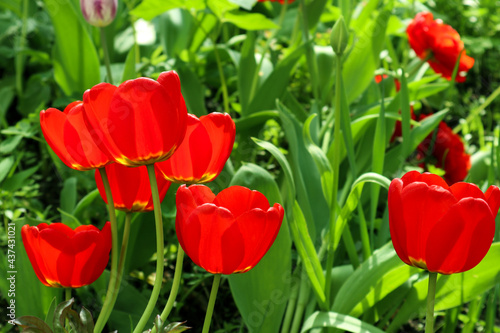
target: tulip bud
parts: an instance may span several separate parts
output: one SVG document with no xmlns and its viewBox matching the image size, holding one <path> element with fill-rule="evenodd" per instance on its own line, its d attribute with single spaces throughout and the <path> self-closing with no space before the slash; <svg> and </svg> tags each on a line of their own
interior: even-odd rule
<svg viewBox="0 0 500 333">
<path fill-rule="evenodd" d="M 332 32 L 330 38 L 330 42 L 332 47 L 334 51 L 338 56 L 342 55 L 346 48 L 348 43 L 349 35 L 345 22 L 342 15 L 337 21 L 333 27 Z"/>
<path fill-rule="evenodd" d="M 110 24 L 114 19 L 116 15 L 117 5 L 117 0 L 80 0 L 80 5 L 82 13 L 86 21 L 90 24 L 94 26 L 100 27 L 104 27 Z"/>
</svg>

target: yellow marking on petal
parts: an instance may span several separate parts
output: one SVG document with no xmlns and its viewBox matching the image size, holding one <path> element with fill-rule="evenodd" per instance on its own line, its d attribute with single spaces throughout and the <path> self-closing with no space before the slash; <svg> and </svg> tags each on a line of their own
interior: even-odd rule
<svg viewBox="0 0 500 333">
<path fill-rule="evenodd" d="M 421 260 L 417 260 L 411 257 L 409 257 L 410 263 L 411 261 L 412 266 L 427 270 L 427 266 L 425 261 Z"/>
</svg>

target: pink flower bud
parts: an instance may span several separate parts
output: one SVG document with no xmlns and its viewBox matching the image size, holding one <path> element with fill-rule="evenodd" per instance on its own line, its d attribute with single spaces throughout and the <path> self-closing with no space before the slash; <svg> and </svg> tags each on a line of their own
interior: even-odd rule
<svg viewBox="0 0 500 333">
<path fill-rule="evenodd" d="M 110 24 L 114 19 L 116 15 L 117 3 L 118 0 L 80 0 L 80 6 L 84 17 L 87 22 L 92 25 L 99 27 L 104 27 Z"/>
</svg>

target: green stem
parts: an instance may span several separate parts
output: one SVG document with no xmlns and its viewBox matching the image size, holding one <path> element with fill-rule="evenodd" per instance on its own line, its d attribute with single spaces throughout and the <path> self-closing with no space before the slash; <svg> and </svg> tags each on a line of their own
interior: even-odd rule
<svg viewBox="0 0 500 333">
<path fill-rule="evenodd" d="M 110 220 L 112 241 L 111 258 L 111 265 L 110 278 L 106 295 L 101 311 L 94 328 L 94 333 L 100 333 L 103 329 L 109 317 L 107 314 L 111 313 L 112 309 L 112 300 L 116 297 L 115 293 L 117 293 L 115 286 L 117 281 L 118 265 L 118 243 L 117 224 L 113 199 L 109 182 L 105 168 L 103 167 L 98 169 L 103 182 L 103 186 L 105 190 L 107 202 L 107 207 Z"/>
<path fill-rule="evenodd" d="M 210 326 L 214 308 L 216 298 L 221 278 L 221 274 L 215 274 L 214 277 L 208 305 L 204 322 L 202 333 L 208 333 L 209 331 Z"/>
<path fill-rule="evenodd" d="M 65 288 L 65 301 L 69 301 L 71 298 L 72 288 Z"/>
<path fill-rule="evenodd" d="M 180 244 L 178 247 L 176 263 L 172 285 L 171 291 L 165 307 L 161 315 L 162 321 L 166 321 L 173 307 L 179 289 L 181 278 L 183 266 L 184 252 Z"/>
<path fill-rule="evenodd" d="M 301 275 L 299 295 L 296 307 L 293 321 L 290 333 L 298 333 L 303 321 L 302 320 L 305 309 L 309 299 L 310 293 L 310 286 L 307 275 L 304 269 L 301 269 Z"/>
<path fill-rule="evenodd" d="M 156 228 L 157 253 L 156 254 L 157 258 L 156 265 L 156 272 L 154 284 L 152 292 L 146 308 L 133 332 L 136 333 L 142 332 L 154 309 L 160 292 L 162 283 L 164 270 L 164 247 L 163 226 L 161 208 L 159 195 L 155 172 L 154 164 L 149 164 L 147 167 L 150 184 L 151 188 L 154 207 L 155 222 Z"/>
<path fill-rule="evenodd" d="M 429 272 L 428 297 L 427 295 L 427 305 L 426 322 L 425 333 L 433 333 L 434 331 L 434 308 L 435 296 L 437 277 L 437 273 L 433 272 Z"/>
<path fill-rule="evenodd" d="M 103 50 L 104 60 L 108 78 L 109 83 L 113 84 L 113 80 L 112 76 L 110 63 L 109 54 L 106 41 L 106 37 L 105 33 L 104 28 L 99 28 L 100 32 L 101 41 L 101 45 Z"/>
<path fill-rule="evenodd" d="M 109 303 L 109 307 L 106 308 L 106 312 L 103 314 L 103 318 L 106 322 L 109 318 L 116 302 L 121 284 L 126 256 L 128 246 L 128 242 L 130 233 L 130 228 L 132 213 L 128 211 L 126 214 L 123 235 L 118 267 L 116 279 L 116 283 L 114 285 L 112 293 L 112 297 Z"/>
<path fill-rule="evenodd" d="M 342 57 L 338 55 L 337 57 L 336 70 L 335 102 L 335 108 L 334 112 L 335 114 L 333 148 L 334 153 L 332 166 L 333 178 L 333 183 L 330 207 L 330 244 L 327 257 L 325 283 L 325 294 L 327 298 L 327 304 L 330 305 L 330 299 L 329 299 L 331 283 L 331 273 L 333 265 L 334 253 L 335 226 L 336 216 L 337 199 L 339 179 L 340 151 L 340 141 L 341 135 L 340 131 L 341 121 L 341 86 L 342 72 L 341 68 L 342 62 Z"/>
<path fill-rule="evenodd" d="M 299 262 L 292 276 L 292 285 L 290 290 L 290 294 L 282 327 L 281 333 L 290 333 L 291 323 L 293 318 L 295 307 L 297 303 L 299 291 L 299 283 L 300 279 L 299 278 L 299 274 L 302 270 Z"/>
</svg>

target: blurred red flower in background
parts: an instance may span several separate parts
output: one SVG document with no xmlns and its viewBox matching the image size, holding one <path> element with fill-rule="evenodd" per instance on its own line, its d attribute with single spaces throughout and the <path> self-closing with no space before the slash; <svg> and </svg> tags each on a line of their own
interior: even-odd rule
<svg viewBox="0 0 500 333">
<path fill-rule="evenodd" d="M 428 12 L 422 12 L 417 14 L 408 26 L 406 31 L 410 45 L 420 59 L 427 59 L 430 66 L 435 72 L 440 74 L 447 79 L 451 80 L 453 71 L 458 58 L 460 55 L 460 60 L 457 74 L 455 80 L 458 82 L 464 82 L 466 78 L 466 73 L 471 69 L 474 64 L 474 59 L 465 54 L 464 43 L 461 41 L 459 33 L 450 26 L 445 24 L 440 20 L 434 20 L 432 14 Z"/>
<path fill-rule="evenodd" d="M 53 108 L 40 111 L 40 123 L 43 134 L 48 144 L 60 159 L 69 167 L 80 171 L 99 168 L 111 162 L 112 160 L 106 149 L 100 149 L 86 126 L 83 116 L 84 111 L 82 101 L 77 101 L 68 105 L 63 112 Z"/>
<path fill-rule="evenodd" d="M 417 147 L 417 161 L 424 170 L 427 170 L 427 165 L 432 164 L 445 171 L 444 178 L 450 185 L 465 179 L 471 166 L 470 155 L 465 152 L 465 147 L 460 136 L 454 133 L 450 127 L 445 122 L 441 121 L 437 129 L 437 132 L 434 138 L 434 133 L 429 134 Z M 397 120 L 391 140 L 391 142 L 402 135 L 401 128 L 401 122 Z M 425 115 L 424 114 L 416 115 L 411 107 L 411 117 L 413 120 L 420 121 L 432 115 L 431 114 Z"/>
<path fill-rule="evenodd" d="M 143 212 L 154 210 L 150 183 L 147 170 L 145 166 L 133 167 L 129 167 L 114 163 L 105 167 L 110 186 L 114 204 L 116 209 L 128 212 Z M 172 182 L 166 180 L 157 173 L 156 179 L 161 203 L 163 200 Z M 100 173 L 96 169 L 95 176 L 96 184 L 102 199 L 107 203 L 105 191 Z"/>
<path fill-rule="evenodd" d="M 182 143 L 172 156 L 168 160 L 155 164 L 167 180 L 174 182 L 189 184 L 209 182 L 216 178 L 222 170 L 232 150 L 235 138 L 235 125 L 229 114 L 215 113 L 211 113 L 205 116 L 202 116 L 198 119 L 195 115 L 189 114 L 188 117 L 186 134 Z"/>
<path fill-rule="evenodd" d="M 222 274 L 243 273 L 254 267 L 271 247 L 280 229 L 284 215 L 284 211 L 281 205 L 277 203 L 270 207 L 268 200 L 262 193 L 239 186 L 232 186 L 225 189 L 215 196 L 209 188 L 203 185 L 193 185 L 189 187 L 182 185 L 178 190 L 176 196 L 177 213 L 176 218 L 176 231 L 179 242 L 186 253 L 197 265 L 214 274 Z"/>
<path fill-rule="evenodd" d="M 49 225 L 45 223 L 34 226 L 24 225 L 21 230 L 23 243 L 32 266 L 39 280 L 45 285 L 51 287 L 65 287 L 78 288 L 93 283 L 103 272 L 109 260 L 109 255 L 111 248 L 111 236 L 110 225 L 108 221 L 101 230 L 92 225 L 79 226 L 74 230 L 62 223 L 53 223 Z"/>
<path fill-rule="evenodd" d="M 405 174 L 401 179 L 397 178 L 392 181 L 389 188 L 388 201 L 390 231 L 393 244 L 396 251 L 401 260 L 406 264 L 442 274 L 449 274 L 463 272 L 475 267 L 484 257 L 488 251 L 492 243 L 495 231 L 495 220 L 500 204 L 500 189 L 493 185 L 484 193 L 474 184 L 459 182 L 449 187 L 441 177 L 428 173 L 421 174 L 415 170 Z"/>
<path fill-rule="evenodd" d="M 83 97 L 85 112 L 85 120 L 90 131 L 94 136 L 95 141 L 106 149 L 117 163 L 129 166 L 138 166 L 163 161 L 170 157 L 181 143 L 186 130 L 187 112 L 181 89 L 179 77 L 174 71 L 161 73 L 157 81 L 147 78 L 141 78 L 125 81 L 117 87 L 107 83 L 101 83 L 86 91 Z"/>
</svg>

